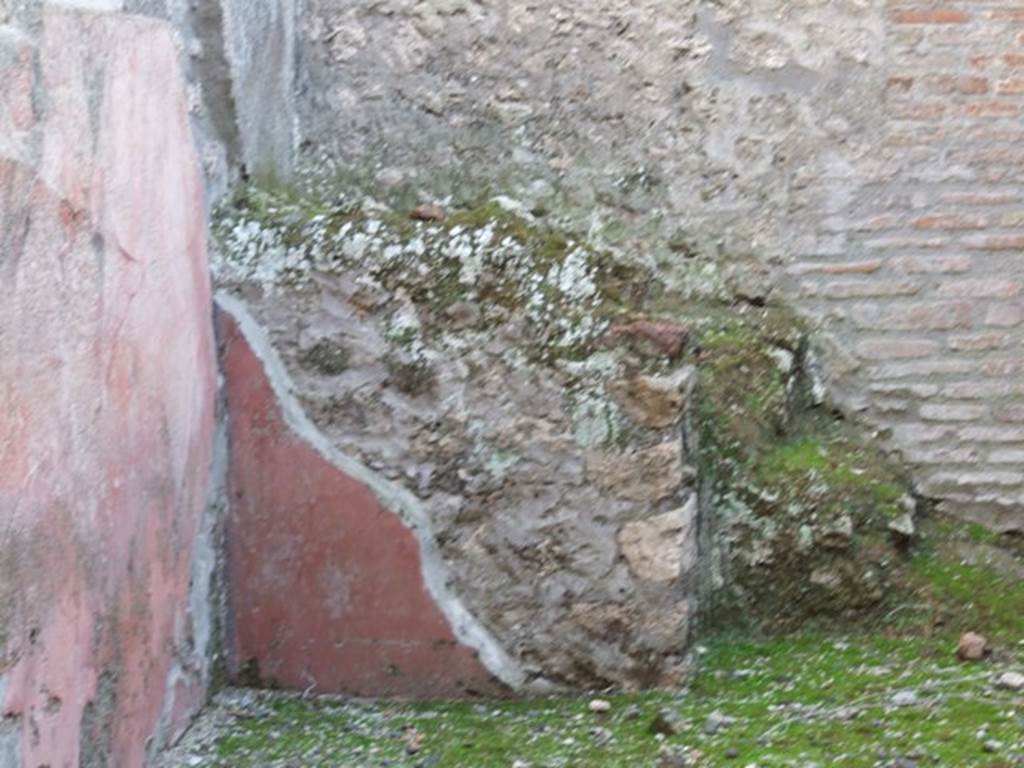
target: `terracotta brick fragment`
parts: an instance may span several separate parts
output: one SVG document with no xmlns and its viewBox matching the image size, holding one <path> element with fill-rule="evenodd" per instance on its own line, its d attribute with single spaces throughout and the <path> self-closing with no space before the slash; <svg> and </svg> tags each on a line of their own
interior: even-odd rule
<svg viewBox="0 0 1024 768">
<path fill-rule="evenodd" d="M 984 217 L 945 213 L 925 216 L 919 218 L 913 222 L 913 228 L 919 230 L 927 230 L 931 229 L 944 230 L 981 229 L 988 225 Z"/>
<path fill-rule="evenodd" d="M 970 269 L 972 262 L 971 257 L 964 255 L 956 255 L 952 256 L 916 257 L 903 257 L 894 261 L 893 266 L 897 269 L 909 274 L 935 274 L 958 273 L 966 272 Z"/>
<path fill-rule="evenodd" d="M 986 313 L 985 324 L 989 326 L 1000 327 L 1011 327 L 1019 325 L 1024 321 L 1024 307 L 1019 304 L 1000 304 L 989 307 Z"/>
<path fill-rule="evenodd" d="M 987 16 L 991 19 L 999 21 L 1024 22 L 1024 7 L 1009 7 L 1005 8 L 999 8 L 988 11 Z"/>
<path fill-rule="evenodd" d="M 987 413 L 986 406 L 974 404 L 948 403 L 946 404 L 926 404 L 921 406 L 919 413 L 922 418 L 932 421 L 973 421 L 981 418 Z"/>
<path fill-rule="evenodd" d="M 940 349 L 936 342 L 920 339 L 878 338 L 861 342 L 857 347 L 858 353 L 861 357 L 873 360 L 882 360 L 927 357 L 936 354 Z"/>
<path fill-rule="evenodd" d="M 1024 94 L 1024 79 L 1018 79 L 1009 79 L 1001 81 L 998 86 L 998 93 L 1005 95 L 1019 95 Z"/>
<path fill-rule="evenodd" d="M 980 334 L 967 334 L 950 337 L 948 343 L 949 348 L 956 351 L 981 351 L 995 349 L 1006 346 L 1011 339 L 1007 333 L 982 333 Z"/>
<path fill-rule="evenodd" d="M 1013 251 L 1024 250 L 1024 235 L 995 235 L 971 238 L 964 241 L 966 246 L 974 250 L 985 251 Z"/>
<path fill-rule="evenodd" d="M 605 337 L 607 342 L 614 345 L 630 340 L 645 342 L 654 348 L 657 352 L 666 357 L 672 358 L 676 357 L 681 353 L 689 332 L 687 327 L 677 322 L 665 320 L 649 320 L 645 319 L 623 324 L 617 324 L 612 326 Z"/>
<path fill-rule="evenodd" d="M 1013 117 L 1021 114 L 1021 107 L 1017 104 L 995 101 L 989 102 L 978 102 L 965 105 L 963 109 L 964 114 L 969 117 Z"/>
<path fill-rule="evenodd" d="M 964 12 L 959 10 L 945 8 L 947 9 L 910 9 L 899 11 L 893 14 L 893 21 L 898 24 L 962 24 L 969 21 L 969 16 Z"/>
<path fill-rule="evenodd" d="M 996 278 L 980 278 L 976 279 L 965 279 L 945 282 L 938 287 L 937 294 L 941 296 L 952 297 L 995 298 L 1009 298 L 1019 295 L 1021 291 L 1021 283 L 1015 280 Z"/>
<path fill-rule="evenodd" d="M 821 273 L 826 274 L 866 274 L 875 272 L 882 268 L 883 262 L 879 258 L 852 262 L 802 262 L 792 265 L 787 271 L 791 274 Z"/>
</svg>

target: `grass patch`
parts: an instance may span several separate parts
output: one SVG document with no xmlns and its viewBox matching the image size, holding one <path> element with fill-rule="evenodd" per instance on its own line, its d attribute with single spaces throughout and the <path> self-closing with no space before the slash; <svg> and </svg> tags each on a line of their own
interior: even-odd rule
<svg viewBox="0 0 1024 768">
<path fill-rule="evenodd" d="M 882 635 L 829 636 L 807 634 L 759 642 L 720 636 L 703 649 L 700 672 L 688 689 L 675 694 L 660 692 L 608 697 L 613 705 L 608 716 L 590 714 L 585 697 L 501 702 L 373 703 L 227 692 L 219 705 L 237 712 L 226 731 L 210 743 L 189 753 L 198 765 L 238 768 L 279 765 L 308 766 L 431 766 L 435 768 L 510 766 L 516 761 L 534 768 L 578 768 L 655 765 L 659 752 L 667 746 L 698 750 L 703 756 L 698 765 L 806 766 L 810 765 L 881 766 L 909 759 L 922 766 L 1013 766 L 1014 754 L 1024 750 L 1024 701 L 1019 694 L 994 689 L 991 682 L 997 670 L 988 663 L 959 665 L 947 638 L 889 638 Z M 650 732 L 650 723 L 661 710 L 670 710 L 680 729 L 673 736 L 659 737 Z M 1024 663 L 1024 649 L 1019 645 L 1004 647 L 1006 665 Z M 733 719 L 731 724 L 711 734 L 706 724 L 714 712 Z M 421 744 L 417 754 L 407 754 L 403 738 L 413 731 Z M 228 703 L 243 697 L 256 706 Z"/>
</svg>

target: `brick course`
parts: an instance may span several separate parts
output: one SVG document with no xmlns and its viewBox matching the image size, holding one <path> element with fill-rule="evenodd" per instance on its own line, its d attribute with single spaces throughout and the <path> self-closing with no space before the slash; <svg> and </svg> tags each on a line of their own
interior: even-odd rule
<svg viewBox="0 0 1024 768">
<path fill-rule="evenodd" d="M 847 397 L 865 419 L 886 431 L 907 460 L 917 465 L 921 491 L 945 499 L 946 506 L 989 520 L 1023 519 L 1024 477 L 1012 466 L 1024 464 L 1024 430 L 1014 425 L 1024 419 L 1024 387 L 1019 379 L 1024 311 L 1020 300 L 1024 270 L 1024 218 L 1020 211 L 1023 162 L 1019 121 L 1024 105 L 1023 7 L 996 7 L 984 2 L 949 2 L 940 8 L 925 4 L 902 4 L 888 15 L 885 39 L 886 85 L 878 94 L 880 159 L 891 171 L 879 184 L 859 180 L 846 219 L 895 219 L 898 223 L 872 235 L 852 225 L 841 229 L 848 247 L 834 261 L 800 272 L 799 294 L 812 315 L 836 317 L 821 300 L 849 304 L 830 325 L 844 349 L 862 361 L 862 367 L 841 387 L 852 394 L 865 385 L 872 397 Z M 828 276 L 843 265 L 869 262 L 874 268 L 861 274 L 855 287 L 838 284 Z M 832 216 L 818 230 L 836 232 Z M 890 393 L 898 392 L 900 408 L 894 408 Z M 915 278 L 913 283 L 900 282 L 903 275 Z"/>
</svg>

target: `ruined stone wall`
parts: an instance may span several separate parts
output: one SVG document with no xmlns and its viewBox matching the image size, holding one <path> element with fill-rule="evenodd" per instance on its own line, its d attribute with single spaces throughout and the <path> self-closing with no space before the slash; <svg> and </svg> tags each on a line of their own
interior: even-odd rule
<svg viewBox="0 0 1024 768">
<path fill-rule="evenodd" d="M 235 669 L 265 682 L 326 692 L 431 696 L 515 690 L 676 685 L 687 675 L 700 595 L 699 507 L 695 480 L 695 429 L 690 425 L 696 372 L 682 361 L 687 328 L 677 322 L 647 319 L 633 293 L 644 294 L 642 277 L 633 285 L 608 255 L 493 204 L 437 222 L 417 224 L 370 201 L 296 203 L 251 189 L 217 225 L 218 245 L 214 258 L 232 448 L 226 532 L 233 616 L 230 646 Z"/>
<path fill-rule="evenodd" d="M 215 503 L 215 373 L 202 180 L 192 138 L 175 40 L 169 25 L 152 19 L 47 7 L 27 31 L 0 27 L 0 487 L 0 766 L 137 766 L 182 731 L 206 694 L 214 631 L 210 592 L 215 558 L 211 511 Z"/>
<path fill-rule="evenodd" d="M 310 0 L 301 29 L 311 85 L 302 97 L 303 124 L 317 168 L 368 181 L 384 192 L 467 201 L 487 191 L 515 193 L 536 209 L 561 213 L 594 238 L 653 264 L 694 293 L 722 292 L 757 301 L 776 291 L 822 322 L 833 396 L 844 409 L 860 415 L 915 464 L 920 491 L 944 499 L 952 510 L 1010 528 L 1024 519 L 1020 281 L 1024 240 L 1019 152 L 1024 15 L 1018 6 L 994 0 L 930 2 L 731 0 L 598 0 L 582 3 L 511 0 L 504 3 Z"/>
</svg>

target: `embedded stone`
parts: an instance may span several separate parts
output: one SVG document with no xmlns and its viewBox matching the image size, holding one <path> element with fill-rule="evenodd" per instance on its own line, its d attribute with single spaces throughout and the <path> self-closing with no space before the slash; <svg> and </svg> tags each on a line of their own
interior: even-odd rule
<svg viewBox="0 0 1024 768">
<path fill-rule="evenodd" d="M 614 454 L 596 454 L 587 458 L 587 478 L 604 491 L 617 497 L 633 501 L 653 503 L 669 497 L 678 490 L 688 476 L 692 475 L 692 470 L 683 464 L 681 440 L 672 440 L 650 448 Z"/>
<path fill-rule="evenodd" d="M 915 535 L 916 529 L 912 514 L 908 512 L 901 515 L 888 524 L 888 529 L 894 533 L 904 538 L 910 539 Z"/>
<path fill-rule="evenodd" d="M 678 578 L 684 570 L 692 565 L 696 554 L 692 533 L 696 515 L 695 496 L 686 506 L 642 520 L 627 523 L 618 534 L 619 544 L 632 572 L 642 579 L 658 582 L 668 581 Z"/>
<path fill-rule="evenodd" d="M 810 581 L 813 585 L 829 591 L 834 591 L 839 589 L 842 584 L 842 576 L 836 572 L 825 567 L 820 567 L 813 570 L 810 575 Z"/>
<path fill-rule="evenodd" d="M 410 217 L 414 220 L 422 221 L 439 222 L 444 221 L 446 214 L 444 209 L 440 206 L 433 204 L 422 204 L 411 210 Z"/>
<path fill-rule="evenodd" d="M 626 342 L 639 342 L 648 346 L 660 355 L 669 358 L 675 358 L 681 353 L 690 330 L 678 322 L 664 320 L 639 320 L 633 322 L 611 326 L 605 339 L 614 346 Z"/>
<path fill-rule="evenodd" d="M 686 368 L 671 376 L 640 376 L 611 382 L 608 387 L 612 396 L 630 418 L 643 426 L 655 429 L 661 429 L 671 426 L 679 421 L 683 413 L 689 389 L 694 377 L 693 368 Z"/>
<path fill-rule="evenodd" d="M 823 527 L 819 534 L 819 541 L 822 546 L 831 549 L 843 550 L 849 547 L 854 533 L 854 526 L 852 518 L 848 514 L 844 514 L 831 521 Z"/>
</svg>

